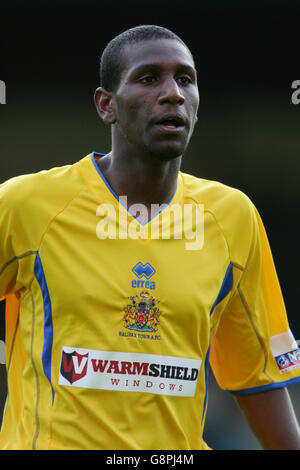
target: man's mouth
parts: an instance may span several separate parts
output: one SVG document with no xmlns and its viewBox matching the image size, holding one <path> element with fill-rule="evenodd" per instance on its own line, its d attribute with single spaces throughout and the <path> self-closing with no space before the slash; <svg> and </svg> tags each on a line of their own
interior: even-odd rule
<svg viewBox="0 0 300 470">
<path fill-rule="evenodd" d="M 184 128 L 185 124 L 185 120 L 180 116 L 175 115 L 173 116 L 165 116 L 159 119 L 156 123 L 159 126 L 163 129 L 171 131 L 180 131 Z"/>
</svg>

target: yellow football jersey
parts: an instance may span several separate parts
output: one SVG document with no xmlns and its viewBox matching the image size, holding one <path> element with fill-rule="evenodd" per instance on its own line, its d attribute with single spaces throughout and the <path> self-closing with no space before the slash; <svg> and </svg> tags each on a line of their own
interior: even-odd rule
<svg viewBox="0 0 300 470">
<path fill-rule="evenodd" d="M 180 172 L 175 192 L 167 205 L 157 209 L 148 223 L 142 223 L 113 191 L 98 168 L 96 160 L 102 156 L 93 152 L 75 164 L 14 178 L 0 185 L 0 297 L 6 297 L 6 358 L 8 377 L 8 395 L 0 438 L 0 449 L 165 449 L 207 449 L 202 439 L 207 403 L 209 362 L 221 387 L 235 393 L 253 393 L 287 385 L 299 380 L 300 353 L 290 330 L 267 238 L 259 214 L 249 199 L 241 192 L 217 182 L 200 179 Z"/>
</svg>

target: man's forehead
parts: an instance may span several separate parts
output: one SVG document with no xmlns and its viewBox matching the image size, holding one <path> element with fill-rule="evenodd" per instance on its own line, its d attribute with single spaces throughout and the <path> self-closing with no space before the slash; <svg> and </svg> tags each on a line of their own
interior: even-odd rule
<svg viewBox="0 0 300 470">
<path fill-rule="evenodd" d="M 194 67 L 194 62 L 191 54 L 188 48 L 182 43 L 174 39 L 157 38 L 153 39 L 145 40 L 134 43 L 126 44 L 122 52 L 123 60 L 123 66 L 127 71 L 130 69 L 140 67 L 144 64 L 151 63 L 161 64 L 163 63 L 174 62 L 188 66 Z"/>
</svg>

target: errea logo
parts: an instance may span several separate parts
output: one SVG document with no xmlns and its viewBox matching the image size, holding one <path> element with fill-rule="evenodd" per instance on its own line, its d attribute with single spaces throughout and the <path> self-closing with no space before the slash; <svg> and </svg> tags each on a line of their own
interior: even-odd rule
<svg viewBox="0 0 300 470">
<path fill-rule="evenodd" d="M 139 278 L 145 277 L 148 279 L 150 279 L 155 273 L 156 272 L 149 262 L 148 262 L 144 264 L 142 262 L 138 262 L 134 267 L 132 270 L 136 275 Z"/>
<path fill-rule="evenodd" d="M 155 289 L 155 282 L 151 281 L 150 283 L 149 279 L 156 273 L 156 271 L 152 265 L 148 262 L 147 261 L 144 265 L 142 262 L 138 262 L 132 269 L 132 272 L 136 275 L 139 280 L 132 280 L 132 287 L 134 288 L 138 288 Z"/>
</svg>

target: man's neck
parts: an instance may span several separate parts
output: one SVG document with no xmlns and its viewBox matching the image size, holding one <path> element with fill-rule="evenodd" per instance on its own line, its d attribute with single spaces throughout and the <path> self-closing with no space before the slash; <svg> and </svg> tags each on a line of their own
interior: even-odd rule
<svg viewBox="0 0 300 470">
<path fill-rule="evenodd" d="M 127 208 L 135 204 L 144 205 L 146 214 L 135 214 L 145 222 L 151 218 L 152 204 L 161 205 L 169 202 L 175 191 L 179 169 L 181 164 L 181 157 L 176 158 L 168 161 L 154 163 L 150 161 L 129 157 L 123 158 L 112 151 L 97 161 L 100 170 L 118 197 L 122 196 L 126 196 Z"/>
</svg>

